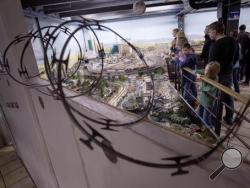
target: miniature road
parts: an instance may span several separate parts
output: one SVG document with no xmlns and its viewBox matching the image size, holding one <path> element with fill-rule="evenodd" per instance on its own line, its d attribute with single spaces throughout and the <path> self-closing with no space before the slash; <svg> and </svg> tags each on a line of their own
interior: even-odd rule
<svg viewBox="0 0 250 188">
<path fill-rule="evenodd" d="M 117 104 L 124 95 L 126 95 L 127 91 L 127 87 L 123 85 L 120 85 L 119 83 L 119 87 L 120 86 L 118 91 L 116 95 L 109 100 L 108 102 L 110 105 L 117 106 Z"/>
</svg>

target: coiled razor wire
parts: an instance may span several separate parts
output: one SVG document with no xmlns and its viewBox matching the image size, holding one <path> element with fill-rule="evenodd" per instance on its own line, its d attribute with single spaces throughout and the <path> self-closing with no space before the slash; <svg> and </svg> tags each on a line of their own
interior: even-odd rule
<svg viewBox="0 0 250 188">
<path fill-rule="evenodd" d="M 69 99 L 81 96 L 95 89 L 98 85 L 103 76 L 104 62 L 105 57 L 103 48 L 96 33 L 96 30 L 102 30 L 111 32 L 117 36 L 129 46 L 130 46 L 147 68 L 149 67 L 145 60 L 143 55 L 138 48 L 137 48 L 116 32 L 110 28 L 93 21 L 84 20 L 74 20 L 66 21 L 57 26 L 40 27 L 38 18 L 36 18 L 37 27 L 37 31 L 32 31 L 26 35 L 18 35 L 6 48 L 3 55 L 3 61 L 0 65 L 14 81 L 24 86 L 32 87 L 42 93 L 51 96 L 57 96 L 57 99 L 61 100 L 66 111 L 76 127 L 88 138 L 85 141 L 82 137 L 80 141 L 92 151 L 94 148 L 93 144 L 103 149 L 107 157 L 114 162 L 119 158 L 135 164 L 154 168 L 169 169 L 169 168 L 179 170 L 174 175 L 183 174 L 182 167 L 186 167 L 198 164 L 205 160 L 215 152 L 220 146 L 224 142 L 231 136 L 234 136 L 240 128 L 244 116 L 250 104 L 250 98 L 246 105 L 242 107 L 235 119 L 233 126 L 228 130 L 226 135 L 212 148 L 196 157 L 189 155 L 183 155 L 160 159 L 163 160 L 169 160 L 169 163 L 151 162 L 132 157 L 119 151 L 112 146 L 112 142 L 105 137 L 90 124 L 85 121 L 86 120 L 99 125 L 104 126 L 106 130 L 114 130 L 109 127 L 121 127 L 135 125 L 146 117 L 149 113 L 152 107 L 154 96 L 154 84 L 152 72 L 147 71 L 151 78 L 153 91 L 149 101 L 146 107 L 145 114 L 135 120 L 129 122 L 117 123 L 117 121 L 111 119 L 103 120 L 98 120 L 98 118 L 92 118 L 76 109 L 69 103 Z M 87 90 L 75 95 L 67 96 L 64 91 L 63 84 L 66 80 L 68 80 L 76 74 L 80 67 L 82 62 L 84 59 L 80 44 L 75 35 L 79 31 L 83 31 L 85 30 L 92 32 L 97 42 L 99 57 L 101 60 L 101 69 L 99 77 L 91 84 Z M 36 75 L 30 75 L 24 63 L 24 55 L 31 41 L 37 40 L 40 39 L 43 49 L 45 72 L 49 82 L 49 84 L 43 85 L 35 84 L 31 84 L 30 80 L 41 75 L 43 72 Z M 20 60 L 20 66 L 18 71 L 22 80 L 20 80 L 14 76 L 11 72 L 7 56 L 9 49 L 14 45 L 24 42 L 25 41 Z M 68 75 L 68 68 L 69 58 L 64 59 L 66 51 L 72 38 L 76 41 L 79 49 L 78 60 L 78 65 L 76 69 L 72 74 Z M 54 44 L 59 37 L 60 33 L 66 34 L 67 38 L 60 52 L 55 49 Z M 42 87 L 48 87 L 49 85 L 52 89 L 52 94 L 44 93 L 37 88 Z M 57 70 L 57 74 L 56 78 L 52 76 L 52 69 L 54 68 L 55 62 L 58 63 Z M 76 29 L 72 31 L 66 26 L 71 24 L 76 24 L 78 25 Z M 75 116 L 74 113 L 80 115 L 84 120 L 80 123 Z M 48 54 L 49 49 L 52 53 L 51 62 L 49 61 Z M 42 31 L 46 31 L 45 35 L 42 35 Z M 55 55 L 60 54 L 58 59 Z M 23 75 L 25 75 L 25 83 L 24 80 Z M 69 53 L 67 57 L 70 55 L 70 50 Z"/>
</svg>

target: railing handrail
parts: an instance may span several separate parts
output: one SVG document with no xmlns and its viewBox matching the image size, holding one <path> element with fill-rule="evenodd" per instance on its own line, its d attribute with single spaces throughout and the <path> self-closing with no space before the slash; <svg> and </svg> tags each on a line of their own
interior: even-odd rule
<svg viewBox="0 0 250 188">
<path fill-rule="evenodd" d="M 207 76 L 203 76 L 200 78 L 203 82 L 204 81 L 210 84 L 218 89 L 223 92 L 231 96 L 244 104 L 248 104 L 247 103 L 249 99 L 241 94 L 240 94 L 225 86 L 211 79 L 206 77 Z M 193 71 L 192 69 L 188 68 L 182 68 L 186 71 L 194 75 L 196 75 Z"/>
</svg>

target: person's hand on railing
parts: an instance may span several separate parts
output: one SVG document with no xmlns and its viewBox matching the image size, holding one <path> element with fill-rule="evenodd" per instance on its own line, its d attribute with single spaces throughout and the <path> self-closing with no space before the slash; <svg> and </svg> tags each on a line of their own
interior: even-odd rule
<svg viewBox="0 0 250 188">
<path fill-rule="evenodd" d="M 200 74 L 196 74 L 196 78 L 197 80 L 201 80 L 201 77 L 204 76 Z"/>
</svg>

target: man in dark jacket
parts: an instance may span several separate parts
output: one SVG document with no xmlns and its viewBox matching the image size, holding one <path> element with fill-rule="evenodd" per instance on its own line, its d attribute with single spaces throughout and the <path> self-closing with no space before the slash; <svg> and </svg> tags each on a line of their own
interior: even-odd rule
<svg viewBox="0 0 250 188">
<path fill-rule="evenodd" d="M 233 38 L 225 36 L 224 33 L 224 27 L 223 23 L 217 21 L 209 25 L 209 35 L 211 39 L 211 40 L 215 40 L 215 42 L 211 50 L 209 57 L 209 61 L 218 61 L 221 67 L 220 71 L 218 75 L 219 79 L 218 82 L 223 85 L 229 88 L 231 88 L 233 81 L 233 62 L 235 62 L 234 58 L 236 58 L 235 56 L 237 44 Z M 234 102 L 232 97 L 222 92 L 221 95 L 221 101 L 228 105 L 224 107 L 226 108 L 226 114 L 224 118 L 223 118 L 225 122 L 229 125 L 233 124 L 232 123 L 233 114 L 234 108 Z M 215 107 L 220 120 L 222 114 L 223 106 L 222 104 L 220 105 Z M 217 128 L 216 132 L 219 136 L 220 133 L 220 124 Z"/>
</svg>

